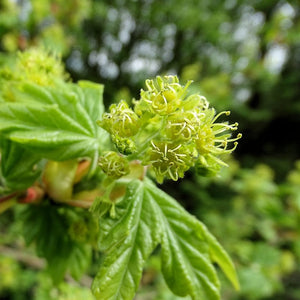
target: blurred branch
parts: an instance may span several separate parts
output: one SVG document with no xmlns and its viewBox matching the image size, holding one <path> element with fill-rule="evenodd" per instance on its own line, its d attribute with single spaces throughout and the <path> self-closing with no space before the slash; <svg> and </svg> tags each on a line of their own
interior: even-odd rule
<svg viewBox="0 0 300 300">
<path fill-rule="evenodd" d="M 6 195 L 2 197 L 0 197 L 0 203 L 4 202 L 13 198 L 19 193 L 15 192 L 14 193 L 7 195 Z"/>
<path fill-rule="evenodd" d="M 39 269 L 43 269 L 47 266 L 44 260 L 33 256 L 28 253 L 24 252 L 23 250 L 6 246 L 0 245 L 0 254 L 14 259 L 34 269 L 41 270 Z"/>
<path fill-rule="evenodd" d="M 34 256 L 28 253 L 24 252 L 24 250 L 1 245 L 0 246 L 0 256 L 4 256 L 9 257 L 34 269 L 38 270 L 42 270 L 46 268 L 46 264 L 45 260 Z M 73 285 L 78 285 L 90 288 L 93 280 L 90 276 L 84 274 L 78 282 L 72 278 L 68 273 L 65 277 L 65 280 L 69 283 Z"/>
</svg>

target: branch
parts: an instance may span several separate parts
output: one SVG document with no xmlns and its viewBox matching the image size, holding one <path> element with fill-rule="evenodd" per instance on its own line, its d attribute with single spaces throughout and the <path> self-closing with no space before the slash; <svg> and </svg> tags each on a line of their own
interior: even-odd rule
<svg viewBox="0 0 300 300">
<path fill-rule="evenodd" d="M 12 193 L 8 195 L 6 195 L 2 197 L 0 197 L 0 203 L 2 203 L 11 199 L 18 195 L 18 194 L 19 193 L 16 192 Z"/>
<path fill-rule="evenodd" d="M 41 270 L 45 269 L 46 265 L 46 264 L 45 260 L 34 256 L 28 253 L 24 252 L 24 250 L 1 245 L 0 246 L 0 254 L 4 256 L 9 257 L 26 265 L 33 269 L 40 270 Z M 76 281 L 68 274 L 65 275 L 65 280 L 69 283 L 73 285 L 79 285 L 85 287 L 90 288 L 93 280 L 90 276 L 86 275 L 83 275 L 79 281 L 79 282 Z"/>
</svg>

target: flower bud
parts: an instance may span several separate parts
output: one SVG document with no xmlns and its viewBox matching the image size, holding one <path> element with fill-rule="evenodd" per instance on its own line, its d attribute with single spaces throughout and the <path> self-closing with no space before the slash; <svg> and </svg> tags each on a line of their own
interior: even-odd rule
<svg viewBox="0 0 300 300">
<path fill-rule="evenodd" d="M 129 155 L 135 152 L 136 152 L 136 146 L 134 142 L 131 139 L 127 138 L 123 138 L 117 135 L 113 135 L 115 136 L 112 136 L 112 140 L 116 147 L 119 152 L 124 155 Z"/>
</svg>

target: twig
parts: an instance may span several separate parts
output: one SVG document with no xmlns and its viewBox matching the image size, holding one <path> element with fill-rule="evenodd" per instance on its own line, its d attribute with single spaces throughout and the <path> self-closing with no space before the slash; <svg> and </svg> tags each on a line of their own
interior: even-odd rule
<svg viewBox="0 0 300 300">
<path fill-rule="evenodd" d="M 12 258 L 34 269 L 38 270 L 42 270 L 46 268 L 46 264 L 45 260 L 34 256 L 30 254 L 25 252 L 21 249 L 14 248 L 6 246 L 0 245 L 0 254 L 4 256 Z M 69 274 L 66 274 L 65 279 L 68 282 L 73 285 L 79 285 L 81 286 L 90 288 L 93 280 L 90 276 L 84 274 L 78 282 L 73 279 Z"/>
<path fill-rule="evenodd" d="M 16 192 L 13 193 L 2 197 L 0 197 L 0 203 L 2 203 L 11 199 L 15 197 L 18 193 Z"/>
<path fill-rule="evenodd" d="M 37 257 L 35 257 L 19 249 L 14 248 L 1 245 L 0 246 L 0 254 L 14 259 L 24 264 L 29 266 L 34 269 L 41 270 L 39 269 L 43 269 L 47 266 L 44 260 Z"/>
</svg>

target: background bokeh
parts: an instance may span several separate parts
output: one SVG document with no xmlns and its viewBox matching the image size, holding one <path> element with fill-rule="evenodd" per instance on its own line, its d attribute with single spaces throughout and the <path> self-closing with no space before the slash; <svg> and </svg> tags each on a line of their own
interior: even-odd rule
<svg viewBox="0 0 300 300">
<path fill-rule="evenodd" d="M 190 79 L 194 81 L 192 87 L 207 98 L 218 111 L 228 110 L 232 112 L 230 119 L 239 122 L 239 130 L 244 134 L 233 157 L 229 161 L 230 167 L 222 170 L 222 174 L 217 178 L 203 178 L 191 170 L 180 182 L 166 182 L 162 187 L 208 226 L 211 232 L 220 240 L 235 262 L 241 283 L 241 291 L 236 293 L 224 279 L 222 290 L 222 299 L 227 300 L 283 299 L 290 300 L 300 299 L 300 160 L 300 109 L 300 1 L 272 0 L 169 0 L 104 0 L 0 0 L 0 67 L 14 61 L 17 52 L 33 47 L 42 47 L 61 55 L 73 81 L 87 79 L 105 84 L 104 100 L 107 107 L 123 98 L 129 102 L 133 97 L 137 98 L 146 78 L 167 74 L 177 74 L 183 83 Z M 79 283 L 69 280 L 55 288 L 43 271 L 44 262 L 22 248 L 13 250 L 9 247 L 18 237 L 18 230 L 21 225 L 14 219 L 14 210 L 9 210 L 0 216 L 0 299 L 60 299 L 93 299 L 88 289 L 95 265 Z M 171 294 L 159 274 L 159 262 L 154 254 L 148 264 L 136 300 L 154 300 L 180 299 Z"/>
</svg>

